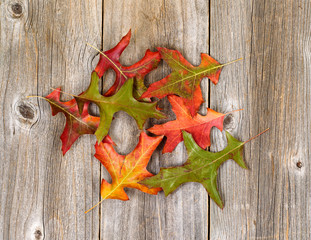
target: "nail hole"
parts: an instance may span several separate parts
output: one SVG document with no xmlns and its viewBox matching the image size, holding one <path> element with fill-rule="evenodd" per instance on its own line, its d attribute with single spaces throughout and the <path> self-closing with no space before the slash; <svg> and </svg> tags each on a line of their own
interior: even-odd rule
<svg viewBox="0 0 311 240">
<path fill-rule="evenodd" d="M 298 168 L 302 168 L 302 162 L 298 161 L 296 164 L 296 165 Z"/>
<path fill-rule="evenodd" d="M 42 235 L 42 232 L 40 230 L 36 230 L 34 233 L 35 237 L 35 239 L 41 239 Z"/>
</svg>

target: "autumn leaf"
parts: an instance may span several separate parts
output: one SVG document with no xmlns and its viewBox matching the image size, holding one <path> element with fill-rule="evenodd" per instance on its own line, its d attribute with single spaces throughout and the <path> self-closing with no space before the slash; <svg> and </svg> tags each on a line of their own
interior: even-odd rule
<svg viewBox="0 0 311 240">
<path fill-rule="evenodd" d="M 78 106 L 75 99 L 65 102 L 60 101 L 61 88 L 54 89 L 54 91 L 44 98 L 47 102 L 48 101 L 51 107 L 53 116 L 60 112 L 64 114 L 66 118 L 66 124 L 63 132 L 61 136 L 62 145 L 62 149 L 63 155 L 69 150 L 73 143 L 77 140 L 79 136 L 86 134 L 94 134 L 98 126 L 100 121 L 99 117 L 89 115 L 88 110 L 89 102 L 86 102 L 83 106 L 81 115 L 78 110 Z M 105 141 L 110 142 L 112 141 L 108 135 Z"/>
<path fill-rule="evenodd" d="M 125 201 L 130 199 L 124 190 L 124 188 L 134 188 L 146 193 L 155 195 L 163 189 L 159 188 L 148 188 L 138 182 L 148 177 L 154 176 L 146 168 L 152 154 L 159 144 L 163 137 L 149 137 L 146 133 L 142 132 L 140 135 L 139 142 L 134 150 L 126 156 L 118 154 L 114 149 L 110 143 L 100 143 L 95 145 L 96 152 L 95 157 L 102 163 L 109 173 L 112 179 L 112 183 L 108 183 L 105 179 L 102 180 L 101 191 L 102 200 L 88 211 L 89 211 L 106 199 L 117 199 Z"/>
<path fill-rule="evenodd" d="M 210 196 L 220 208 L 223 208 L 223 203 L 217 188 L 217 171 L 221 164 L 230 159 L 233 159 L 237 164 L 243 168 L 247 168 L 243 158 L 243 147 L 246 142 L 241 142 L 236 139 L 227 132 L 226 133 L 228 144 L 224 150 L 215 153 L 204 150 L 197 145 L 190 133 L 183 131 L 183 137 L 186 148 L 187 149 L 188 157 L 187 161 L 181 166 L 168 168 L 161 168 L 160 172 L 155 176 L 146 179 L 140 182 L 141 183 L 149 187 L 162 187 L 166 196 L 175 190 L 182 184 L 188 182 L 198 182 L 202 184 Z"/>
<path fill-rule="evenodd" d="M 101 53 L 100 59 L 95 69 L 100 79 L 108 69 L 112 69 L 116 72 L 116 77 L 115 81 L 113 85 L 104 95 L 106 96 L 110 96 L 117 92 L 128 78 L 133 78 L 136 76 L 140 76 L 140 78 L 144 78 L 144 76 L 157 67 L 161 59 L 159 52 L 152 52 L 148 49 L 146 52 L 144 57 L 139 61 L 131 66 L 122 66 L 119 60 L 122 53 L 128 45 L 130 41 L 131 35 L 131 29 L 121 40 L 115 47 L 107 51 L 103 52 L 100 51 L 94 47 L 97 50 Z"/>
<path fill-rule="evenodd" d="M 184 130 L 192 134 L 195 141 L 201 148 L 206 149 L 210 144 L 210 132 L 212 127 L 217 127 L 221 132 L 223 129 L 223 121 L 226 114 L 219 113 L 211 109 L 207 108 L 207 115 L 205 116 L 198 114 L 192 117 L 189 110 L 181 98 L 177 96 L 171 95 L 168 99 L 176 116 L 176 120 L 167 122 L 167 123 L 160 125 L 155 125 L 147 130 L 157 135 L 165 135 L 167 139 L 163 149 L 163 153 L 171 152 L 183 139 L 182 130 Z"/>
<path fill-rule="evenodd" d="M 183 98 L 185 105 L 189 108 L 191 116 L 194 116 L 198 110 L 203 101 L 200 85 L 201 80 L 205 77 L 207 77 L 215 84 L 217 84 L 221 70 L 223 66 L 210 56 L 204 53 L 201 54 L 201 64 L 196 67 L 192 65 L 182 56 L 180 52 L 176 50 L 172 50 L 164 48 L 158 48 L 162 58 L 169 65 L 173 72 L 161 80 L 150 85 L 148 89 L 142 96 L 142 98 L 151 97 L 155 97 L 162 98 L 166 96 L 175 94 Z"/>
<path fill-rule="evenodd" d="M 128 79 L 118 92 L 114 95 L 109 97 L 105 97 L 100 94 L 98 87 L 99 78 L 96 72 L 92 72 L 91 82 L 88 88 L 84 93 L 79 96 L 75 96 L 78 103 L 79 110 L 82 111 L 85 102 L 92 102 L 96 104 L 99 108 L 100 114 L 100 122 L 95 134 L 99 142 L 107 135 L 111 124 L 114 113 L 120 111 L 124 111 L 135 119 L 139 128 L 142 129 L 145 122 L 148 118 L 154 118 L 158 119 L 165 118 L 165 115 L 156 109 L 157 102 L 150 103 L 137 101 L 133 96 L 133 79 Z"/>
</svg>

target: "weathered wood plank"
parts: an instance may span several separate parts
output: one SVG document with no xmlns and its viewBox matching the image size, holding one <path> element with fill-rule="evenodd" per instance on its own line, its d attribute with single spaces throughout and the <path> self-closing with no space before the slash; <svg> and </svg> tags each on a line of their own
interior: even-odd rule
<svg viewBox="0 0 311 240">
<path fill-rule="evenodd" d="M 45 96 L 51 91 L 50 87 L 64 86 L 64 91 L 77 94 L 87 87 L 92 69 L 94 65 L 92 61 L 96 52 L 86 47 L 86 41 L 101 45 L 102 38 L 102 1 L 83 1 L 72 3 L 64 0 L 54 1 L 37 0 L 33 1 L 0 1 L 0 29 L 1 33 L 0 44 L 0 66 L 1 80 L 0 97 L 1 101 L 0 108 L 1 115 L 0 128 L 1 163 L 0 174 L 1 197 L 0 204 L 0 239 L 97 239 L 99 232 L 99 209 L 88 215 L 84 215 L 84 210 L 98 201 L 98 192 L 100 184 L 100 165 L 92 157 L 95 138 L 85 137 L 77 142 L 64 158 L 62 157 L 60 136 L 64 123 L 64 118 L 59 116 L 52 118 L 49 105 L 45 102 L 35 98 L 27 100 L 26 95 L 34 95 Z"/>
<path fill-rule="evenodd" d="M 208 1 L 171 1 L 149 0 L 121 1 L 105 0 L 104 5 L 104 49 L 108 49 L 116 44 L 123 35 L 131 28 L 133 33 L 131 44 L 124 52 L 121 62 L 128 65 L 132 64 L 142 58 L 147 47 L 154 51 L 157 46 L 179 49 L 192 64 L 200 64 L 200 52 L 208 52 Z M 207 239 L 207 195 L 205 189 L 198 184 L 191 183 L 185 185 L 170 196 L 165 198 L 163 192 L 156 196 L 150 196 L 135 190 L 127 190 L 130 200 L 126 202 L 115 200 L 105 200 L 101 207 L 101 239 Z M 138 140 L 138 132 L 135 122 L 122 113 L 117 115 L 110 133 L 118 145 L 117 150 L 123 153 L 128 153 L 134 148 Z M 186 160 L 185 148 L 180 144 L 174 153 L 163 156 L 158 152 L 154 156 L 149 168 L 155 173 L 159 171 L 159 166 L 165 166 L 177 164 Z M 169 73 L 168 67 L 159 69 L 148 77 L 148 83 L 159 80 Z M 165 108 L 166 112 L 169 112 L 169 103 L 161 100 L 161 107 Z M 103 177 L 107 177 L 103 170 Z M 174 116 L 170 113 L 171 120 Z"/>
<path fill-rule="evenodd" d="M 191 63 L 200 64 L 199 52 L 209 52 L 209 25 L 211 34 L 210 45 L 211 55 L 223 63 L 244 56 L 244 61 L 224 68 L 219 84 L 210 88 L 210 100 L 212 108 L 221 112 L 244 108 L 243 112 L 235 113 L 226 119 L 226 128 L 243 141 L 270 126 L 270 132 L 246 145 L 245 158 L 250 170 L 246 171 L 229 161 L 220 168 L 219 183 L 220 191 L 225 203 L 225 208 L 222 212 L 211 201 L 210 216 L 210 239 L 311 239 L 311 216 L 310 141 L 309 137 L 311 113 L 310 109 L 311 55 L 311 1 L 246 1 L 211 1 L 211 10 L 208 1 L 142 1 L 106 0 L 102 7 L 102 1 L 71 3 L 67 1 L 16 1 L 0 0 L 0 110 L 1 114 L 0 129 L 0 239 L 207 239 L 208 234 L 207 195 L 202 186 L 194 183 L 186 184 L 166 199 L 162 193 L 157 196 L 150 196 L 135 190 L 128 190 L 130 201 L 107 200 L 100 206 L 85 216 L 84 211 L 99 201 L 100 178 L 109 176 L 93 156 L 94 137 L 83 136 L 63 158 L 61 155 L 59 137 L 63 127 L 63 117 L 51 117 L 48 104 L 38 99 L 27 99 L 27 95 L 43 96 L 51 91 L 50 87 L 63 86 L 65 91 L 77 94 L 88 86 L 90 74 L 96 64 L 95 51 L 85 45 L 86 41 L 105 49 L 112 47 L 132 27 L 133 39 L 121 60 L 126 66 L 143 57 L 145 49 L 163 46 L 180 50 Z M 139 132 L 133 120 L 124 113 L 117 113 L 110 133 L 118 145 L 117 150 L 124 154 L 130 152 L 137 143 Z M 160 166 L 172 166 L 185 161 L 187 155 L 181 143 L 173 154 L 155 154 L 149 167 L 154 172 L 158 172 Z M 165 65 L 147 77 L 148 83 L 157 81 L 170 72 Z M 174 116 L 170 111 L 168 102 L 162 99 L 161 104 L 172 120 Z M 219 150 L 225 145 L 225 141 L 213 146 L 212 150 Z M 220 134 L 214 131 L 214 136 L 219 140 Z"/>
<path fill-rule="evenodd" d="M 225 207 L 223 211 L 217 208 L 215 204 L 211 203 L 210 239 L 310 239 L 311 235 L 310 156 L 310 97 L 310 85 L 311 81 L 310 62 L 310 30 L 311 8 L 310 1 L 248 1 L 244 0 L 234 1 L 211 1 L 211 55 L 224 62 L 244 56 L 244 61 L 233 66 L 229 66 L 224 69 L 219 84 L 215 87 L 211 87 L 211 107 L 224 113 L 233 109 L 244 108 L 242 112 L 236 113 L 229 119 L 227 127 L 237 138 L 245 140 L 270 126 L 271 130 L 263 136 L 247 144 L 245 148 L 245 158 L 250 170 L 245 171 L 232 162 L 228 162 L 220 168 L 219 185 L 222 196 L 225 202 Z M 225 143 L 216 145 L 213 149 L 218 150 L 223 147 Z"/>
</svg>

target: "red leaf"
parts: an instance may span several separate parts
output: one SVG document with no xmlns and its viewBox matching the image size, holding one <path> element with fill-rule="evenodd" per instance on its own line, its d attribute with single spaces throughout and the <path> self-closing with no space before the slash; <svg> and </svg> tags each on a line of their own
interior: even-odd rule
<svg viewBox="0 0 311 240">
<path fill-rule="evenodd" d="M 80 136 L 84 134 L 94 134 L 99 124 L 99 119 L 101 118 L 89 115 L 88 110 L 89 102 L 85 102 L 81 116 L 79 113 L 78 106 L 75 99 L 65 102 L 60 102 L 60 96 L 61 88 L 57 88 L 51 93 L 47 96 L 44 99 L 50 103 L 52 111 L 53 116 L 60 112 L 64 114 L 66 118 L 66 124 L 63 132 L 61 136 L 62 145 L 62 149 L 63 155 L 69 150 L 72 145 L 78 138 Z M 108 135 L 104 140 L 105 142 L 113 144 L 113 142 Z"/>
<path fill-rule="evenodd" d="M 171 152 L 183 139 L 182 130 L 184 130 L 192 134 L 195 141 L 201 148 L 206 149 L 210 144 L 210 132 L 212 127 L 216 127 L 222 131 L 223 129 L 223 121 L 225 114 L 219 113 L 211 109 L 207 108 L 207 115 L 205 116 L 198 114 L 192 117 L 189 110 L 180 97 L 174 96 L 167 96 L 172 106 L 172 109 L 176 115 L 176 120 L 168 122 L 164 124 L 160 125 L 156 125 L 147 130 L 157 135 L 165 135 L 167 139 L 166 143 L 163 149 L 163 153 Z"/>
<path fill-rule="evenodd" d="M 203 102 L 202 94 L 200 88 L 200 83 L 203 77 L 207 77 L 215 84 L 217 84 L 221 70 L 223 65 L 220 64 L 214 59 L 208 55 L 203 53 L 201 55 L 201 64 L 197 67 L 195 67 L 188 62 L 181 54 L 178 50 L 171 50 L 164 48 L 158 48 L 162 58 L 165 60 L 172 69 L 172 73 L 167 76 L 161 80 L 150 85 L 148 89 L 141 97 L 142 98 L 155 97 L 162 98 L 166 96 L 175 94 L 183 98 L 185 103 L 190 110 L 191 115 L 194 116 Z"/>
<path fill-rule="evenodd" d="M 105 167 L 111 176 L 112 180 L 111 184 L 103 179 L 101 186 L 101 195 L 103 199 L 119 199 L 124 201 L 129 199 L 124 190 L 125 187 L 138 189 L 146 193 L 153 194 L 157 194 L 162 188 L 149 188 L 137 182 L 139 182 L 148 177 L 155 176 L 147 171 L 146 168 L 149 160 L 153 152 L 161 141 L 163 137 L 149 137 L 143 131 L 140 136 L 139 142 L 135 149 L 129 154 L 125 156 L 118 154 L 114 149 L 111 144 L 102 142 L 95 145 L 96 152 L 95 156 Z"/>
<path fill-rule="evenodd" d="M 136 76 L 144 77 L 144 76 L 157 67 L 161 59 L 159 52 L 152 52 L 148 49 L 146 52 L 144 57 L 139 61 L 131 66 L 124 67 L 120 64 L 119 59 L 121 55 L 124 50 L 128 45 L 130 41 L 131 35 L 131 29 L 121 40 L 115 47 L 107 51 L 100 55 L 100 59 L 95 69 L 100 79 L 106 71 L 111 68 L 115 71 L 116 75 L 116 79 L 112 87 L 106 92 L 104 96 L 110 96 L 117 92 L 123 84 L 127 78 L 132 78 Z"/>
</svg>

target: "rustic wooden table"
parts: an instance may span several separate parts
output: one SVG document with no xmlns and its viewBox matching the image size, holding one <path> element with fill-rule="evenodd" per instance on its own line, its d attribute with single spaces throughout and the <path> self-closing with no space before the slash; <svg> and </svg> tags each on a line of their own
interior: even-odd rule
<svg viewBox="0 0 311 240">
<path fill-rule="evenodd" d="M 0 239 L 6 240 L 35 239 L 134 239 L 186 239 L 311 239 L 311 141 L 310 137 L 311 125 L 310 93 L 311 77 L 311 0 L 256 0 L 98 0 L 94 1 L 42 0 L 0 0 L 0 118 Z M 214 86 L 205 80 L 202 85 L 206 101 L 202 111 L 208 106 L 223 113 L 240 108 L 245 109 L 226 118 L 226 129 L 239 139 L 245 140 L 270 126 L 270 131 L 245 146 L 245 157 L 249 170 L 242 169 L 232 161 L 226 162 L 220 169 L 218 178 L 221 195 L 226 206 L 222 211 L 209 199 L 205 190 L 200 184 L 188 183 L 166 198 L 162 192 L 157 196 L 150 196 L 135 190 L 127 190 L 130 201 L 107 200 L 99 207 L 87 214 L 83 212 L 99 201 L 100 178 L 109 176 L 93 156 L 95 136 L 84 136 L 77 141 L 69 152 L 63 158 L 59 138 L 64 126 L 64 116 L 51 117 L 50 106 L 43 100 L 25 97 L 29 95 L 45 96 L 51 91 L 51 87 L 63 86 L 64 91 L 78 94 L 88 86 L 91 72 L 98 61 L 97 52 L 88 46 L 86 41 L 102 49 L 110 49 L 132 28 L 132 42 L 122 55 L 121 63 L 129 65 L 139 60 L 147 48 L 154 50 L 157 45 L 177 49 L 193 64 L 200 64 L 200 52 L 208 53 L 223 63 L 242 57 L 244 60 L 224 68 L 218 85 Z M 129 153 L 137 143 L 138 130 L 133 120 L 122 112 L 117 114 L 110 133 L 118 145 L 117 150 L 122 153 Z M 186 156 L 185 147 L 181 143 L 172 154 L 161 155 L 159 151 L 155 153 L 149 167 L 154 172 L 159 171 L 159 166 L 170 166 L 185 161 Z M 171 70 L 165 65 L 147 77 L 148 83 L 158 81 Z M 216 146 L 212 146 L 212 150 L 220 150 L 224 145 L 223 141 Z M 165 100 L 160 103 L 168 110 L 170 105 Z M 222 139 L 221 133 L 214 131 L 213 136 Z"/>
</svg>

